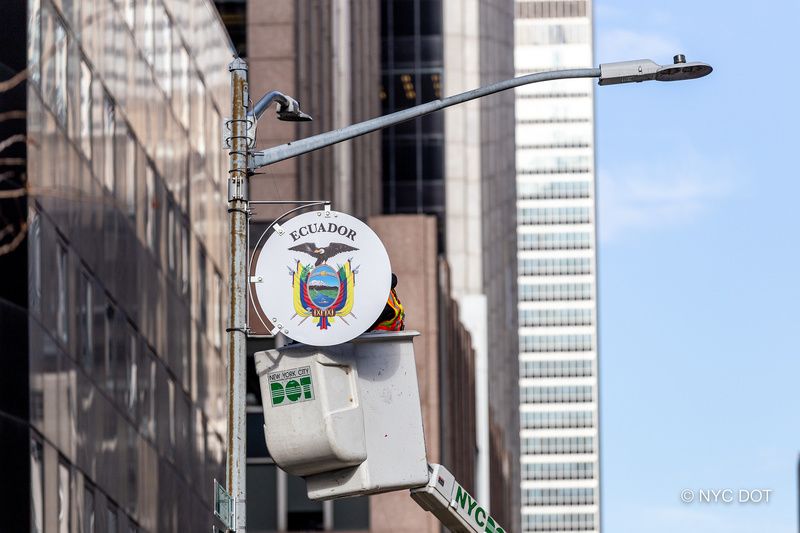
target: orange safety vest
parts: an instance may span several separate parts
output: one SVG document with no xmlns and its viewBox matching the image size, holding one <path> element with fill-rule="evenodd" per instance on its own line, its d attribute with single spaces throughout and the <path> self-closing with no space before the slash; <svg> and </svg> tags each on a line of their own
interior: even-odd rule
<svg viewBox="0 0 800 533">
<path fill-rule="evenodd" d="M 405 315 L 403 306 L 398 297 L 394 287 L 390 292 L 387 304 L 394 312 L 392 317 L 384 321 L 377 324 L 373 329 L 375 331 L 379 330 L 390 331 L 400 331 L 404 330 L 404 317 Z"/>
</svg>

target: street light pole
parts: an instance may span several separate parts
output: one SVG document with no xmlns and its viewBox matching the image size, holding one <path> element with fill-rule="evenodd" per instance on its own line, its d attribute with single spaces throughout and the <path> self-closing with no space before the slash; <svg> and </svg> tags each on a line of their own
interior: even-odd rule
<svg viewBox="0 0 800 533">
<path fill-rule="evenodd" d="M 230 134 L 228 142 L 229 146 L 230 166 L 228 180 L 229 246 L 229 298 L 228 355 L 227 363 L 228 383 L 226 488 L 233 501 L 234 531 L 244 533 L 246 529 L 246 349 L 247 331 L 246 316 L 247 254 L 248 250 L 247 233 L 249 201 L 248 180 L 248 162 L 250 118 L 247 113 L 249 99 L 247 78 L 248 70 L 246 62 L 239 57 L 230 63 L 232 102 L 231 118 L 228 123 Z"/>
<path fill-rule="evenodd" d="M 675 55 L 673 65 L 662 66 L 648 59 L 602 64 L 597 68 L 574 69 L 536 73 L 503 81 L 324 133 L 261 151 L 250 152 L 256 138 L 250 131 L 272 102 L 277 102 L 278 119 L 286 121 L 308 121 L 312 118 L 301 111 L 296 100 L 276 91 L 269 92 L 256 103 L 253 110 L 248 113 L 247 63 L 238 57 L 229 66 L 232 84 L 232 113 L 228 125 L 229 130 L 230 168 L 228 180 L 228 209 L 230 221 L 230 261 L 228 349 L 228 423 L 226 477 L 228 491 L 234 502 L 235 532 L 244 533 L 246 526 L 245 497 L 246 452 L 246 349 L 247 261 L 248 175 L 256 169 L 404 122 L 465 102 L 528 84 L 559 79 L 598 78 L 601 86 L 652 80 L 673 81 L 700 78 L 713 71 L 710 65 L 703 63 L 686 63 L 684 55 Z"/>
</svg>

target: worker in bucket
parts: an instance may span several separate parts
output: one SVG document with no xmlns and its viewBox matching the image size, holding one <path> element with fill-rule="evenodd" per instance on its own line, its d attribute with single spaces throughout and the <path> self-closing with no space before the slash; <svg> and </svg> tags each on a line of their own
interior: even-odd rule
<svg viewBox="0 0 800 533">
<path fill-rule="evenodd" d="M 404 330 L 404 308 L 397 295 L 396 289 L 397 281 L 397 276 L 392 272 L 391 288 L 387 302 L 381 314 L 373 325 L 371 326 L 370 331 L 400 331 Z"/>
</svg>

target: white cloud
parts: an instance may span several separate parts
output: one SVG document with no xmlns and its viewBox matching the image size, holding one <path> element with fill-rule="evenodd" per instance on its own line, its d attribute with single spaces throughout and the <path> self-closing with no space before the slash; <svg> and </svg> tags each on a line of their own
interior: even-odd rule
<svg viewBox="0 0 800 533">
<path fill-rule="evenodd" d="M 600 63 L 643 58 L 652 59 L 660 63 L 665 63 L 676 54 L 682 51 L 681 45 L 676 39 L 653 32 L 638 31 L 621 28 L 611 28 L 598 31 L 597 40 L 597 56 Z M 661 16 L 653 15 L 659 19 Z"/>
<path fill-rule="evenodd" d="M 601 168 L 598 177 L 599 227 L 601 241 L 608 242 L 633 233 L 657 231 L 691 224 L 710 212 L 718 204 L 731 194 L 738 186 L 735 170 L 730 161 L 709 161 L 695 155 L 684 155 L 679 157 L 608 170 Z"/>
</svg>

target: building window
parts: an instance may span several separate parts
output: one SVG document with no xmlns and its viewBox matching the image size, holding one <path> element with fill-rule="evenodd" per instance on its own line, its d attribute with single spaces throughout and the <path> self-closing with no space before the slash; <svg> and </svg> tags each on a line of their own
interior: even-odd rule
<svg viewBox="0 0 800 533">
<path fill-rule="evenodd" d="M 86 158 L 91 160 L 92 155 L 92 72 L 86 62 L 82 59 L 80 63 L 80 131 L 79 135 L 81 148 Z"/>
<path fill-rule="evenodd" d="M 551 182 L 524 182 L 518 183 L 517 187 L 518 197 L 521 199 L 565 199 L 590 198 L 592 191 L 592 184 L 588 181 L 553 181 Z M 553 144 L 540 147 L 549 149 L 566 147 Z"/>
<path fill-rule="evenodd" d="M 324 510 L 324 502 L 308 500 L 306 485 L 304 479 L 294 476 L 285 476 L 286 483 L 287 503 L 287 518 L 286 516 L 287 531 L 321 531 L 325 529 Z"/>
<path fill-rule="evenodd" d="M 247 516 L 248 528 L 255 531 L 277 531 L 279 522 L 278 517 L 278 496 L 279 490 L 285 492 L 285 487 L 278 487 L 278 474 L 276 465 L 263 463 L 248 463 L 246 479 L 248 498 L 252 501 L 258 501 L 260 505 L 255 505 L 248 508 Z M 285 530 L 285 520 L 282 516 L 281 522 Z M 263 443 L 263 429 L 260 436 Z M 286 475 L 283 474 L 281 481 L 285 480 Z"/>
<path fill-rule="evenodd" d="M 114 355 L 113 334 L 115 310 L 111 303 L 107 303 L 104 315 L 104 338 L 103 360 L 105 383 L 106 391 L 113 396 L 114 390 L 114 375 L 117 370 L 114 364 Z"/>
<path fill-rule="evenodd" d="M 43 453 L 42 444 L 35 439 L 31 439 L 31 455 L 30 459 L 31 475 L 31 527 L 32 533 L 42 533 L 44 521 L 44 480 Z"/>
<path fill-rule="evenodd" d="M 593 296 L 591 283 L 573 283 L 551 284 L 531 284 L 521 283 L 518 285 L 519 301 L 563 301 L 590 300 Z"/>
<path fill-rule="evenodd" d="M 543 276 L 566 275 L 584 275 L 592 273 L 592 259 L 585 257 L 577 257 L 573 258 L 538 259 L 524 258 L 520 258 L 518 262 L 518 267 L 519 275 L 524 276 Z"/>
<path fill-rule="evenodd" d="M 525 175 L 552 174 L 583 174 L 590 173 L 593 161 L 591 157 L 579 155 L 571 156 L 549 156 L 538 150 L 522 149 L 518 147 L 517 163 L 518 167 L 518 174 Z M 590 122 L 587 118 L 567 116 L 573 111 L 569 108 L 557 108 L 552 110 L 554 116 L 544 118 L 522 119 L 517 120 L 517 124 L 565 123 Z"/>
<path fill-rule="evenodd" d="M 528 489 L 523 491 L 523 505 L 536 506 L 569 505 L 593 505 L 595 501 L 593 488 L 557 488 L 555 489 Z"/>
<path fill-rule="evenodd" d="M 221 332 L 224 326 L 222 322 L 222 310 L 223 292 L 224 288 L 221 274 L 215 271 L 213 277 L 214 286 L 213 287 L 213 304 L 212 311 L 213 315 L 211 336 L 212 342 L 215 348 L 220 348 L 221 344 L 222 336 Z"/>
<path fill-rule="evenodd" d="M 543 46 L 563 44 L 584 44 L 589 42 L 589 27 L 588 23 L 580 23 L 576 24 L 537 25 L 528 27 L 523 31 L 516 32 L 515 37 L 515 45 L 539 45 Z"/>
<path fill-rule="evenodd" d="M 135 331 L 129 331 L 129 359 L 127 367 L 127 395 L 126 402 L 128 411 L 132 418 L 136 420 L 136 410 L 138 394 L 138 369 L 139 361 L 138 338 Z"/>
<path fill-rule="evenodd" d="M 91 486 L 85 482 L 84 489 L 83 515 L 82 526 L 82 533 L 95 533 L 95 498 L 94 491 Z"/>
<path fill-rule="evenodd" d="M 519 414 L 521 419 L 520 424 L 522 429 L 548 429 L 571 428 L 589 428 L 594 426 L 594 416 L 592 411 L 524 411 Z"/>
<path fill-rule="evenodd" d="M 521 19 L 528 19 L 535 18 L 539 19 L 546 18 L 587 17 L 586 0 L 577 0 L 555 1 L 549 1 L 517 1 L 515 4 L 515 17 Z"/>
<path fill-rule="evenodd" d="M 39 316 L 41 309 L 41 286 L 41 216 L 37 211 L 31 210 L 31 221 L 28 234 L 29 244 L 29 255 L 30 261 L 28 266 L 29 278 L 28 282 L 29 306 L 32 312 L 35 316 Z"/>
<path fill-rule="evenodd" d="M 176 114 L 184 128 L 189 129 L 190 125 L 189 120 L 190 115 L 189 80 L 189 76 L 190 62 L 188 53 L 180 41 L 175 43 L 175 66 L 176 76 L 173 101 L 176 108 Z"/>
<path fill-rule="evenodd" d="M 117 146 L 116 151 L 118 159 L 117 164 L 119 176 L 121 181 L 118 193 L 121 205 L 125 213 L 131 222 L 135 224 L 136 210 L 136 175 L 137 143 L 130 130 L 129 126 L 124 121 L 120 121 L 118 127 L 116 142 Z"/>
<path fill-rule="evenodd" d="M 560 403 L 585 403 L 593 401 L 593 386 L 526 386 L 520 387 L 520 399 L 521 403 L 545 404 Z"/>
<path fill-rule="evenodd" d="M 155 0 L 145 0 L 144 13 L 144 34 L 142 46 L 146 61 L 152 66 L 154 64 L 155 50 Z"/>
<path fill-rule="evenodd" d="M 68 339 L 68 320 L 67 309 L 68 295 L 67 276 L 68 260 L 66 247 L 59 242 L 56 247 L 57 259 L 57 300 L 56 317 L 57 333 L 59 338 L 62 342 L 66 343 Z"/>
<path fill-rule="evenodd" d="M 175 383 L 172 378 L 168 378 L 168 420 L 169 444 L 171 453 L 171 457 L 174 457 L 176 445 L 176 421 L 175 417 L 176 405 L 176 398 Z"/>
<path fill-rule="evenodd" d="M 41 0 L 28 0 L 28 12 L 29 16 L 28 27 L 28 65 L 31 81 L 38 84 L 40 80 L 41 42 Z"/>
<path fill-rule="evenodd" d="M 588 377 L 593 375 L 593 361 L 588 359 L 583 360 L 535 361 L 520 361 L 520 377 L 525 378 L 549 378 L 572 377 Z"/>
<path fill-rule="evenodd" d="M 137 382 L 138 412 L 139 428 L 146 438 L 155 439 L 155 412 L 156 408 L 155 403 L 156 365 L 155 356 L 148 350 L 142 353 L 137 363 L 137 371 L 138 375 Z"/>
<path fill-rule="evenodd" d="M 592 245 L 591 233 L 587 232 L 567 232 L 565 233 L 520 233 L 518 237 L 518 246 L 520 250 L 561 250 L 584 249 L 590 249 Z"/>
<path fill-rule="evenodd" d="M 528 514 L 524 515 L 524 521 L 523 525 L 524 529 L 531 531 L 580 531 L 595 530 L 594 513 L 563 513 L 561 514 Z"/>
<path fill-rule="evenodd" d="M 119 533 L 118 526 L 118 511 L 116 506 L 110 503 L 107 507 L 107 525 L 107 533 Z"/>
<path fill-rule="evenodd" d="M 168 267 L 170 275 L 174 275 L 176 266 L 175 261 L 176 233 L 175 214 L 175 205 L 170 201 L 168 201 L 167 208 L 167 247 Z"/>
<path fill-rule="evenodd" d="M 103 128 L 103 147 L 104 155 L 103 182 L 107 190 L 113 195 L 115 190 L 114 183 L 115 158 L 114 153 L 114 143 L 116 126 L 115 119 L 115 109 L 113 103 L 108 95 L 104 95 L 103 118 L 102 124 Z"/>
<path fill-rule="evenodd" d="M 190 283 L 189 247 L 191 235 L 188 225 L 185 220 L 180 223 L 181 235 L 181 248 L 180 253 L 181 275 L 181 293 L 184 295 L 188 294 Z"/>
<path fill-rule="evenodd" d="M 545 225 L 562 224 L 576 224 L 591 223 L 592 215 L 590 208 L 586 207 L 569 207 L 547 208 L 529 208 L 525 207 L 518 209 L 517 220 L 519 224 L 524 224 L 528 225 L 533 224 Z"/>
<path fill-rule="evenodd" d="M 587 334 L 581 335 L 521 335 L 519 340 L 520 344 L 520 351 L 525 352 L 562 352 L 591 351 L 593 348 L 592 336 Z"/>
<path fill-rule="evenodd" d="M 526 454 L 538 455 L 545 454 L 573 454 L 590 453 L 594 452 L 594 439 L 590 436 L 576 436 L 574 437 L 543 437 L 523 438 L 521 444 L 521 453 Z"/>
<path fill-rule="evenodd" d="M 136 0 L 122 0 L 123 16 L 124 14 L 125 21 L 131 31 L 131 32 L 135 34 L 135 29 L 136 13 L 135 8 Z"/>
<path fill-rule="evenodd" d="M 66 127 L 67 123 L 67 95 L 68 91 L 67 82 L 67 61 L 68 41 L 66 32 L 60 20 L 56 16 L 55 21 L 55 45 L 54 66 L 54 94 L 50 104 L 60 124 Z"/>
<path fill-rule="evenodd" d="M 522 327 L 548 327 L 571 326 L 585 326 L 592 325 L 592 310 L 588 308 L 567 308 L 565 309 L 522 309 L 519 313 L 519 325 Z"/>
<path fill-rule="evenodd" d="M 172 95 L 172 24 L 167 14 L 166 10 L 162 7 L 158 6 L 155 11 L 155 61 L 154 65 L 157 80 L 168 97 Z"/>
<path fill-rule="evenodd" d="M 155 237 L 156 235 L 156 223 L 155 218 L 157 205 L 155 172 L 150 163 L 146 165 L 145 175 L 146 203 L 144 211 L 145 221 L 145 233 L 146 243 L 149 249 L 155 253 L 156 249 Z"/>
<path fill-rule="evenodd" d="M 70 533 L 71 487 L 71 472 L 68 464 L 61 460 L 58 466 L 58 516 L 58 527 L 57 529 L 58 533 Z"/>
<path fill-rule="evenodd" d="M 202 81 L 198 79 L 195 83 L 194 98 L 197 104 L 192 106 L 192 122 L 190 132 L 194 137 L 193 143 L 196 151 L 200 158 L 205 158 L 206 152 L 206 135 L 208 135 L 205 124 L 206 122 L 206 113 L 208 110 L 206 103 L 206 91 Z"/>
<path fill-rule="evenodd" d="M 86 371 L 90 376 L 94 356 L 93 311 L 94 302 L 92 281 L 88 273 L 84 271 L 81 274 L 81 288 L 82 304 L 80 307 L 80 330 L 81 334 L 80 353 L 81 361 Z"/>
<path fill-rule="evenodd" d="M 198 318 L 201 331 L 208 337 L 208 304 L 207 289 L 208 285 L 206 257 L 204 250 L 200 249 L 198 255 L 198 275 L 197 286 Z"/>
<path fill-rule="evenodd" d="M 593 479 L 594 475 L 594 463 L 590 462 L 574 462 L 570 463 L 523 463 L 522 475 L 524 480 L 559 480 L 582 479 Z"/>
<path fill-rule="evenodd" d="M 356 531 L 360 530 L 365 531 L 370 530 L 369 498 L 365 497 L 357 497 L 353 498 L 344 498 L 333 501 L 333 530 Z"/>
</svg>

